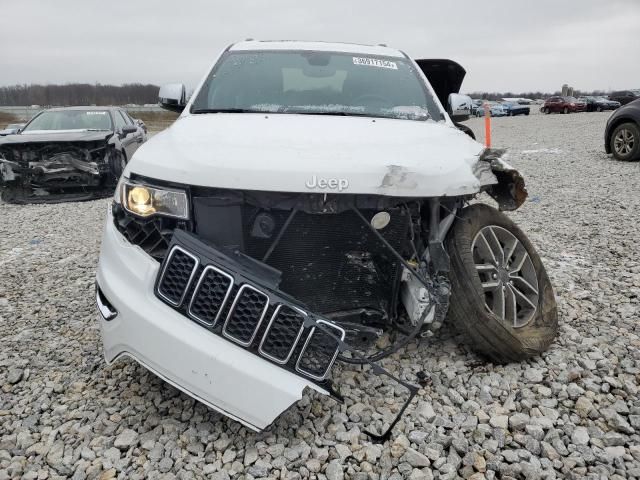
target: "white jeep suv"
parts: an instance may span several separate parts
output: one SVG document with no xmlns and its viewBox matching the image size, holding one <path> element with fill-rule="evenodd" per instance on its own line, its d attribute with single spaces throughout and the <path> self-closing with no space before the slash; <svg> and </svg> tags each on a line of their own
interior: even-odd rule
<svg viewBox="0 0 640 480">
<path fill-rule="evenodd" d="M 317 42 L 247 41 L 232 45 L 221 54 L 187 102 L 184 86 L 173 84 L 160 89 L 161 105 L 182 112 L 176 123 L 140 147 L 123 172 L 106 224 L 96 283 L 105 356 L 108 363 L 127 355 L 186 393 L 255 430 L 263 429 L 302 395 L 305 386 L 339 398 L 340 383 L 330 381 L 335 365 L 372 364 L 370 373 L 395 379 L 415 395 L 413 382 L 393 377 L 379 362 L 406 345 L 426 329 L 435 329 L 447 318 L 463 331 L 477 351 L 495 361 L 514 361 L 546 350 L 557 332 L 557 312 L 552 288 L 538 255 L 520 229 L 494 207 L 469 201 L 484 191 L 494 198 L 502 211 L 520 207 L 527 195 L 522 177 L 501 159 L 502 151 L 483 148 L 467 128 L 452 121 L 469 114 L 470 98 L 457 95 L 465 71 L 450 60 L 417 60 L 389 47 Z"/>
</svg>

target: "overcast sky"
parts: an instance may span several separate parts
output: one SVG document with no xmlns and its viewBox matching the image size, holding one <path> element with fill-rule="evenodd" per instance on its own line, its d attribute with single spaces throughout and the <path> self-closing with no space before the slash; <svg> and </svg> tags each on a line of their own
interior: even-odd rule
<svg viewBox="0 0 640 480">
<path fill-rule="evenodd" d="M 118 84 L 135 82 L 159 84 L 178 81 L 194 87 L 221 50 L 232 42 L 248 38 L 321 40 L 389 44 L 416 58 L 451 58 L 461 63 L 467 70 L 463 91 L 558 91 L 564 82 L 582 90 L 640 88 L 640 0 L 441 0 L 437 1 L 327 0 L 306 1 L 296 0 L 177 0 L 0 0 L 0 84 L 93 82 Z"/>
</svg>

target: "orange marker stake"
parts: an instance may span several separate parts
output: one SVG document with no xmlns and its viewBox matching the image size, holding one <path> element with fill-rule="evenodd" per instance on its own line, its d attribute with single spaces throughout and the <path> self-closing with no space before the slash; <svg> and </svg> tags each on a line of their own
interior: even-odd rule
<svg viewBox="0 0 640 480">
<path fill-rule="evenodd" d="M 485 139 L 486 147 L 489 148 L 491 147 L 491 113 L 489 104 L 486 102 L 484 103 L 485 121 Z"/>
</svg>

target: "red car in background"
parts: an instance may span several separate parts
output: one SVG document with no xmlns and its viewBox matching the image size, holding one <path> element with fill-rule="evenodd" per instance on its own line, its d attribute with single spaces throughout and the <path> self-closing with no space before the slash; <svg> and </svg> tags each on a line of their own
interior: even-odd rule
<svg viewBox="0 0 640 480">
<path fill-rule="evenodd" d="M 577 101 L 574 97 L 554 96 L 547 99 L 541 108 L 541 112 L 546 114 L 555 112 L 568 114 L 569 113 L 582 112 L 586 111 L 586 103 Z"/>
</svg>

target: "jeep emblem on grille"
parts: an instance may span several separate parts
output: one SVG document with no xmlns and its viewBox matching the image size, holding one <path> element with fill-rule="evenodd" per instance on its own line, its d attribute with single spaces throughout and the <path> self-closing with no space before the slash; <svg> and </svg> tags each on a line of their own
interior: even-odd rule
<svg viewBox="0 0 640 480">
<path fill-rule="evenodd" d="M 335 190 L 342 191 L 348 188 L 349 184 L 348 179 L 344 178 L 324 178 L 313 175 L 311 179 L 305 182 L 306 187 L 310 189 L 330 189 Z"/>
</svg>

